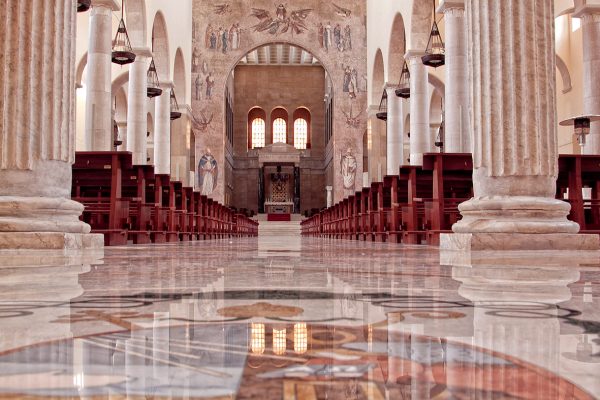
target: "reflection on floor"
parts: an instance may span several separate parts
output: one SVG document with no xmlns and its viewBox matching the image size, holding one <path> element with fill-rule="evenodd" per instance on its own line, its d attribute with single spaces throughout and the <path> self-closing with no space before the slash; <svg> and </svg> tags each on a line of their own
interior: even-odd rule
<svg viewBox="0 0 600 400">
<path fill-rule="evenodd" d="M 0 253 L 0 398 L 94 398 L 307 399 L 588 399 L 600 396 L 600 253 L 558 254 L 541 253 L 456 255 L 442 254 L 432 248 L 271 236 L 251 239 L 106 249 L 104 253 L 66 254 L 53 253 L 35 254 Z"/>
</svg>

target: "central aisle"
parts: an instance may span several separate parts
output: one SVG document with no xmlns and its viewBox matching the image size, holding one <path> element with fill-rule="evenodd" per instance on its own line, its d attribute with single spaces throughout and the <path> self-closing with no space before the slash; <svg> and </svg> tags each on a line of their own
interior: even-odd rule
<svg viewBox="0 0 600 400">
<path fill-rule="evenodd" d="M 260 238 L 115 248 L 107 248 L 103 254 L 65 257 L 59 254 L 0 256 L 0 308 L 3 332 L 0 336 L 0 399 L 32 395 L 60 398 L 87 396 L 113 396 L 230 399 L 397 399 L 517 397 L 552 399 L 574 392 L 582 400 L 588 393 L 600 395 L 599 345 L 595 328 L 600 322 L 598 291 L 600 273 L 597 254 L 579 258 L 581 265 L 574 264 L 574 256 L 545 260 L 538 254 L 523 253 L 513 259 L 488 255 L 469 260 L 442 255 L 435 248 L 301 238 L 291 227 L 264 226 Z"/>
</svg>

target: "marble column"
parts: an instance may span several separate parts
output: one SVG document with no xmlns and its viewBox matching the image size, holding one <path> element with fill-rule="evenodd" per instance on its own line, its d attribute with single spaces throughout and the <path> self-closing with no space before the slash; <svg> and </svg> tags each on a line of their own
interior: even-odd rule
<svg viewBox="0 0 600 400">
<path fill-rule="evenodd" d="M 464 0 L 441 0 L 440 5 L 436 12 L 444 13 L 445 29 L 445 136 L 444 151 L 448 153 L 471 153 L 471 145 L 468 113 L 469 93 L 467 63 L 467 38 Z"/>
<path fill-rule="evenodd" d="M 600 74 L 597 72 L 600 71 L 600 5 L 592 5 L 582 4 L 577 7 L 573 16 L 581 18 L 582 37 L 583 45 L 583 66 L 584 114 L 600 114 Z M 590 129 L 590 133 L 587 137 L 587 142 L 583 149 L 584 154 L 589 154 L 600 155 L 600 122 L 591 123 Z"/>
<path fill-rule="evenodd" d="M 329 208 L 333 206 L 333 186 L 326 186 L 326 204 L 327 208 Z"/>
<path fill-rule="evenodd" d="M 133 154 L 133 165 L 143 165 L 147 164 L 147 93 L 147 72 L 151 55 L 151 51 L 146 48 L 135 50 L 136 57 L 135 62 L 131 64 L 129 72 L 128 94 L 127 131 L 127 150 Z"/>
<path fill-rule="evenodd" d="M 86 99 L 85 134 L 84 145 L 86 151 L 109 151 L 113 149 L 113 126 L 111 117 L 112 103 L 111 85 L 112 53 L 112 11 L 120 10 L 119 4 L 114 0 L 93 0 L 90 12 L 89 33 L 86 80 Z"/>
<path fill-rule="evenodd" d="M 155 173 L 160 174 L 170 174 L 171 140 L 170 99 L 170 93 L 172 86 L 172 82 L 161 82 L 161 87 L 163 91 L 161 95 L 155 98 L 155 118 L 154 141 L 154 157 Z"/>
<path fill-rule="evenodd" d="M 20 0 L 8 0 L 0 10 L 0 41 L 5 46 L 0 58 L 0 88 L 3 95 L 0 99 L 0 249 L 55 249 L 91 247 L 102 247 L 102 236 L 89 235 L 90 227 L 78 219 L 83 210 L 83 206 L 71 200 L 71 165 L 74 160 L 75 128 L 75 36 L 76 12 L 73 0 L 64 0 L 37 2 L 24 2 Z"/>
<path fill-rule="evenodd" d="M 431 151 L 431 138 L 429 122 L 428 101 L 428 77 L 427 68 L 422 62 L 421 58 L 423 53 L 415 51 L 409 51 L 406 55 L 411 76 L 410 83 L 411 94 L 410 101 L 410 165 L 423 165 L 423 154 Z"/>
<path fill-rule="evenodd" d="M 399 171 L 399 167 L 403 164 L 403 129 L 402 99 L 395 95 L 396 86 L 389 85 L 386 89 L 388 96 L 387 142 L 387 175 L 398 175 Z"/>
<path fill-rule="evenodd" d="M 441 248 L 457 250 L 496 250 L 591 249 L 600 247 L 598 236 L 578 235 L 579 225 L 566 219 L 571 205 L 554 197 L 558 170 L 555 75 L 555 60 L 553 0 L 532 0 L 526 4 L 519 0 L 466 0 L 467 11 L 469 62 L 469 75 L 472 108 L 471 122 L 474 135 L 473 172 L 474 198 L 459 206 L 463 219 L 453 226 L 454 235 L 441 235 Z M 528 56 L 522 57 L 524 51 Z"/>
</svg>

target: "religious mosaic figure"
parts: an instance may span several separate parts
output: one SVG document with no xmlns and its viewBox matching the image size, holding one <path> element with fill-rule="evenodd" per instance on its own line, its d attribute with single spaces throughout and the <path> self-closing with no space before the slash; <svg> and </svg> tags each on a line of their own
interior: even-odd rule
<svg viewBox="0 0 600 400">
<path fill-rule="evenodd" d="M 200 60 L 200 50 L 196 47 L 195 46 L 193 51 L 192 58 L 192 72 L 194 73 L 198 72 L 200 65 L 201 61 Z"/>
<path fill-rule="evenodd" d="M 210 41 L 209 48 L 213 50 L 215 50 L 217 47 L 217 36 L 215 32 L 213 30 L 210 35 Z"/>
<path fill-rule="evenodd" d="M 343 49 L 341 39 L 341 28 L 339 24 L 337 24 L 333 30 L 334 42 L 338 50 L 343 51 Z"/>
<path fill-rule="evenodd" d="M 343 92 L 346 93 L 350 93 L 350 88 L 352 77 L 352 70 L 351 68 L 348 64 L 346 67 L 342 66 L 344 70 L 343 83 Z"/>
<path fill-rule="evenodd" d="M 213 76 L 212 77 L 212 72 L 209 72 L 205 79 L 206 85 L 206 99 L 211 99 L 212 97 L 212 91 L 215 84 L 215 80 Z"/>
<path fill-rule="evenodd" d="M 222 32 L 221 36 L 222 46 L 221 44 L 222 51 L 224 54 L 227 53 L 228 49 L 228 45 L 229 41 L 228 36 L 228 30 L 226 29 L 225 28 Z"/>
<path fill-rule="evenodd" d="M 202 92 L 204 84 L 203 79 L 202 79 L 200 74 L 199 74 L 196 79 L 195 82 L 195 100 L 200 101 L 202 100 Z"/>
<path fill-rule="evenodd" d="M 241 36 L 241 30 L 239 26 L 239 23 L 234 23 L 230 29 L 229 34 L 230 46 L 231 50 L 237 50 L 240 48 Z"/>
<path fill-rule="evenodd" d="M 324 46 L 327 51 L 331 46 L 332 48 L 333 37 L 332 32 L 332 28 L 330 23 L 327 23 L 327 24 L 324 29 Z"/>
<path fill-rule="evenodd" d="M 301 34 L 309 29 L 305 21 L 313 9 L 302 9 L 294 10 L 288 13 L 287 9 L 283 4 L 279 4 L 275 10 L 275 18 L 267 9 L 252 8 L 252 16 L 260 20 L 256 25 L 252 26 L 255 32 L 265 32 L 272 35 L 276 35 L 284 33 Z"/>
<path fill-rule="evenodd" d="M 206 30 L 205 37 L 205 46 L 208 50 L 208 48 L 213 48 L 212 44 L 212 40 L 213 30 L 212 24 L 209 24 Z"/>
<path fill-rule="evenodd" d="M 342 155 L 341 160 L 341 172 L 343 180 L 343 184 L 344 188 L 350 190 L 354 190 L 355 186 L 355 181 L 357 166 L 357 161 L 353 153 L 351 148 L 348 148 L 345 154 Z"/>
<path fill-rule="evenodd" d="M 200 160 L 198 166 L 198 186 L 202 195 L 209 196 L 213 193 L 217 185 L 218 173 L 218 165 L 216 160 L 208 148 L 205 153 Z"/>
<path fill-rule="evenodd" d="M 344 47 L 345 51 L 351 51 L 352 49 L 351 29 L 349 25 L 347 25 L 344 30 Z"/>
<path fill-rule="evenodd" d="M 319 23 L 318 30 L 318 40 L 321 48 L 323 48 L 325 47 L 324 38 L 324 27 L 322 23 Z"/>
</svg>

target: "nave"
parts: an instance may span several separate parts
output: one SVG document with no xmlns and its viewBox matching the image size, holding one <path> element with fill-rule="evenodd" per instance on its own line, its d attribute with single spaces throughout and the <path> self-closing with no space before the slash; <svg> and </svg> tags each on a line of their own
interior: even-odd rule
<svg viewBox="0 0 600 400">
<path fill-rule="evenodd" d="M 261 233 L 259 237 L 118 247 L 72 256 L 56 253 L 0 255 L 0 313 L 2 332 L 0 339 L 0 399 L 51 398 L 291 399 L 457 399 L 461 398 L 590 399 L 600 391 L 600 370 L 598 366 L 600 311 L 597 288 L 600 280 L 598 253 L 576 252 L 546 258 L 538 252 L 522 252 L 517 256 L 482 251 L 471 257 L 441 252 L 431 247 L 308 238 L 280 232 L 276 234 Z"/>
</svg>

